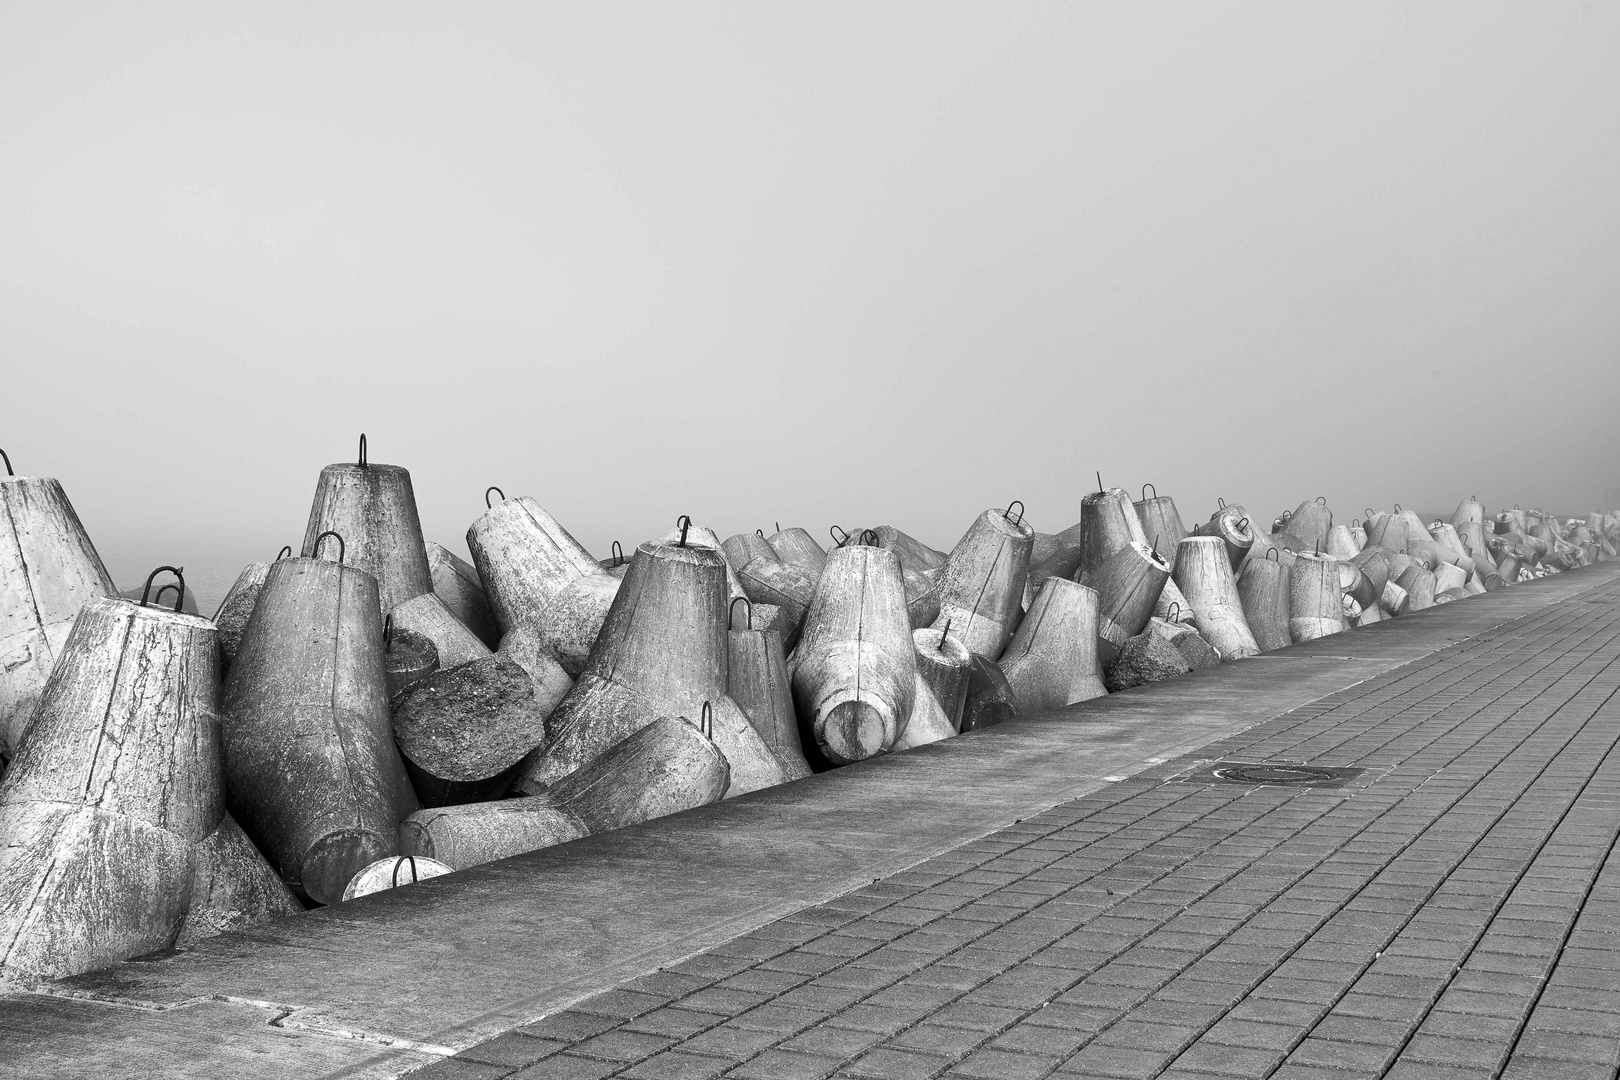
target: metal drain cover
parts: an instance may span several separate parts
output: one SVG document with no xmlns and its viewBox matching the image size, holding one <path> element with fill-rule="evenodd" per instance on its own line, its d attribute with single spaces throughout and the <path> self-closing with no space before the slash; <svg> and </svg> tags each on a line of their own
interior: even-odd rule
<svg viewBox="0 0 1620 1080">
<path fill-rule="evenodd" d="M 1201 768 L 1183 777 L 1190 782 L 1238 784 L 1248 786 L 1274 785 L 1312 787 L 1340 787 L 1363 772 L 1362 768 L 1328 767 L 1279 762 L 1273 763 L 1255 763 L 1220 761 Z"/>
</svg>

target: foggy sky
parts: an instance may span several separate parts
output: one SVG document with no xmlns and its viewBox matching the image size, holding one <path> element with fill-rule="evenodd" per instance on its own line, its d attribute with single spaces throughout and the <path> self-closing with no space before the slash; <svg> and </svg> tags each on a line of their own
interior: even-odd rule
<svg viewBox="0 0 1620 1080">
<path fill-rule="evenodd" d="M 1347 521 L 1369 505 L 1449 511 L 1460 498 L 1584 512 L 1620 481 L 1615 447 L 1620 316 L 1620 5 L 1474 2 L 1450 4 L 514 4 L 0 5 L 0 441 L 21 473 L 60 477 L 119 584 L 136 584 L 157 562 L 239 564 L 299 542 L 320 466 L 349 458 L 365 430 L 373 460 L 411 468 L 427 535 L 458 549 L 489 485 L 535 497 L 595 552 L 662 533 L 684 512 L 723 535 L 756 527 L 894 524 L 947 548 L 981 510 L 1021 498 L 1039 530 L 1068 527 L 1094 484 L 1159 486 L 1193 525 L 1225 497 L 1269 518 L 1319 494 Z"/>
</svg>

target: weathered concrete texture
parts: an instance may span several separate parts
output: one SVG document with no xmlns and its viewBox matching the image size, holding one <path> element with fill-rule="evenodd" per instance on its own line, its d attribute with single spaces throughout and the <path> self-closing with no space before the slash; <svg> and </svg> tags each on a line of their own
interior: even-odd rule
<svg viewBox="0 0 1620 1080">
<path fill-rule="evenodd" d="M 0 1076 L 383 1076 L 554 1013 L 556 1017 L 434 1066 L 427 1076 L 491 1077 L 567 1049 L 537 1075 L 600 1078 L 639 1061 L 629 1077 L 729 1075 L 767 1080 L 804 1075 L 932 1075 L 975 1053 L 968 1075 L 1001 1077 L 998 1054 L 1046 1054 L 1071 1075 L 1119 1075 L 1089 1045 L 1084 1022 L 1127 1033 L 1147 1017 L 1098 1019 L 1107 1001 L 1147 1001 L 1146 969 L 1173 983 L 1180 964 L 1199 965 L 1194 988 L 1164 996 L 1155 1024 L 1211 995 L 1237 1006 L 1264 972 L 1226 952 L 1260 947 L 1299 913 L 1266 899 L 1373 825 L 1344 826 L 1272 851 L 1338 805 L 1375 806 L 1388 822 L 1417 829 L 1430 811 L 1401 811 L 1473 781 L 1431 776 L 1488 739 L 1498 759 L 1542 736 L 1511 718 L 1481 729 L 1459 716 L 1453 758 L 1428 760 L 1407 730 L 1481 683 L 1494 704 L 1539 702 L 1553 676 L 1620 655 L 1615 632 L 1601 642 L 1583 627 L 1620 621 L 1611 569 L 1597 566 L 1100 699 L 718 804 L 203 943 L 191 951 L 58 984 L 72 1002 L 22 995 L 0 1000 Z M 1373 762 L 1398 784 L 1326 793 L 1188 785 L 1159 775 L 1113 783 L 1189 752 L 1303 760 L 1332 754 L 1372 730 L 1347 763 Z M 219 1002 L 269 1003 L 288 1011 L 279 1025 L 225 1045 Z M 72 1037 L 122 1050 L 133 1063 L 172 1048 L 179 1059 L 158 1069 L 109 1068 L 111 1049 L 69 1063 L 60 1049 Z M 1139 891 L 1208 847 L 1196 874 L 1171 881 L 1151 912 L 1131 907 Z M 1362 868 L 1408 849 L 1375 831 L 1353 849 Z M 1128 930 L 1167 935 L 1123 967 L 1097 952 L 1141 945 Z M 1099 1002 L 1056 1000 L 1100 964 Z M 1411 900 L 1399 867 L 1370 887 L 1374 896 Z M 1275 997 L 1248 1009 L 1283 1016 L 1301 1000 L 1279 981 Z M 1200 927 L 1161 925 L 1195 901 L 1209 908 Z M 1566 733 L 1591 768 L 1602 762 L 1577 729 Z M 563 1013 L 564 1006 L 638 976 L 633 983 Z M 1162 842 L 1137 824 L 1165 812 Z M 1586 790 L 1559 770 L 1562 798 Z M 1044 873 L 1057 859 L 1077 860 L 1065 876 Z M 1065 911 L 1030 914 L 1062 893 Z M 1216 934 L 1197 949 L 1179 933 Z M 1455 846 L 1422 855 L 1429 870 Z M 164 1013 L 113 1007 L 101 1001 L 137 1003 Z M 275 1052 L 256 1055 L 242 1048 L 267 1040 Z M 295 1029 L 350 1036 L 286 1036 Z M 389 1038 L 419 1051 L 383 1048 Z"/>
</svg>

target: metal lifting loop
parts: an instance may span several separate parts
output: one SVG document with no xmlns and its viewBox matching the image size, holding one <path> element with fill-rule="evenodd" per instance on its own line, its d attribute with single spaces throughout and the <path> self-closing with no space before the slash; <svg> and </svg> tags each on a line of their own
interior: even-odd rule
<svg viewBox="0 0 1620 1080">
<path fill-rule="evenodd" d="M 762 539 L 766 538 L 762 528 L 756 528 L 756 535 Z"/>
<path fill-rule="evenodd" d="M 1278 553 L 1279 549 L 1272 547 L 1267 550 L 1264 557 L 1274 562 L 1280 563 L 1280 557 Z"/>
<path fill-rule="evenodd" d="M 616 568 L 625 562 L 621 544 L 616 540 L 612 542 L 610 553 L 613 561 L 613 567 Z"/>
<path fill-rule="evenodd" d="M 833 525 L 829 527 L 829 535 L 834 542 L 835 547 L 842 548 L 847 541 L 849 534 L 838 525 Z M 834 534 L 842 534 L 842 537 Z"/>
<path fill-rule="evenodd" d="M 1226 509 L 1226 504 L 1223 499 L 1218 497 L 1217 501 L 1219 509 L 1222 510 Z"/>
<path fill-rule="evenodd" d="M 161 573 L 166 571 L 172 573 L 179 582 L 181 593 L 175 604 L 174 611 L 179 612 L 183 603 L 184 595 L 184 587 L 183 568 L 165 565 L 158 567 L 150 573 L 143 587 L 140 603 L 142 607 L 148 606 L 148 594 L 153 580 Z M 161 589 L 158 596 L 161 596 Z"/>
<path fill-rule="evenodd" d="M 745 604 L 745 630 L 752 630 L 752 603 L 745 595 L 733 598 L 728 609 L 728 630 L 733 629 L 735 607 L 739 602 Z"/>
<path fill-rule="evenodd" d="M 501 488 L 493 485 L 486 489 L 485 495 L 486 503 L 486 509 L 490 509 L 492 505 L 489 498 L 490 493 L 494 492 L 499 494 L 503 502 L 507 500 Z"/>
<path fill-rule="evenodd" d="M 1353 529 L 1359 527 L 1361 523 L 1361 519 L 1357 518 L 1353 518 L 1351 528 Z"/>
<path fill-rule="evenodd" d="M 1167 613 L 1168 617 L 1166 621 L 1173 622 L 1179 621 L 1181 610 L 1181 605 L 1177 602 L 1171 602 L 1168 607 Z"/>
<path fill-rule="evenodd" d="M 1240 532 L 1245 529 L 1250 525 L 1250 519 L 1247 517 L 1243 517 L 1236 523 L 1235 530 Z"/>
<path fill-rule="evenodd" d="M 948 637 L 949 631 L 951 626 L 952 618 L 948 616 L 946 623 L 941 635 L 940 642 L 938 647 L 942 652 Z"/>
<path fill-rule="evenodd" d="M 362 432 L 359 438 L 358 462 L 358 466 L 363 468 L 367 467 L 367 442 L 366 435 Z"/>
<path fill-rule="evenodd" d="M 4 450 L 0 448 L 0 459 L 3 459 L 5 464 L 8 476 L 14 476 L 15 474 L 8 456 Z"/>
<path fill-rule="evenodd" d="M 1154 489 L 1154 499 L 1158 498 L 1155 484 L 1149 483 L 1145 483 L 1142 488 L 1143 501 L 1147 501 L 1147 497 L 1146 493 L 1149 487 Z"/>
<path fill-rule="evenodd" d="M 292 549 L 290 545 L 284 545 L 277 554 L 276 561 L 280 561 L 284 558 L 292 557 Z"/>
<path fill-rule="evenodd" d="M 859 541 L 860 545 L 879 547 L 881 546 L 881 539 L 878 533 L 874 529 L 867 528 L 862 530 Z M 866 540 L 868 536 L 872 537 L 870 541 Z"/>
<path fill-rule="evenodd" d="M 1320 546 L 1320 540 L 1316 540 L 1314 543 L 1314 553 L 1316 557 L 1320 557 L 1321 553 Z"/>
<path fill-rule="evenodd" d="M 1015 524 L 1021 525 L 1025 510 L 1024 505 L 1021 500 L 1013 500 L 1003 512 L 1004 520 L 1011 520 L 1011 507 L 1017 504 L 1019 510 Z"/>
<path fill-rule="evenodd" d="M 707 739 L 712 740 L 713 724 L 711 703 L 706 699 L 702 705 L 699 728 L 700 733 Z"/>
<path fill-rule="evenodd" d="M 1327 501 L 1324 496 L 1318 496 L 1316 500 L 1320 505 L 1327 505 Z"/>
<path fill-rule="evenodd" d="M 781 530 L 779 521 L 774 523 L 776 527 L 775 532 L 780 534 Z"/>
<path fill-rule="evenodd" d="M 393 626 L 393 616 L 391 612 L 385 618 L 383 629 L 383 639 L 385 647 L 385 652 L 391 652 L 391 642 Z"/>
<path fill-rule="evenodd" d="M 1104 488 L 1100 476 L 1100 470 L 1096 474 L 1098 486 L 1098 493 L 1100 494 L 1104 492 Z"/>
<path fill-rule="evenodd" d="M 1400 514 L 1402 511 L 1401 504 L 1397 503 L 1393 503 L 1393 507 L 1395 514 Z"/>
<path fill-rule="evenodd" d="M 687 541 L 688 531 L 692 523 L 689 516 L 683 514 L 678 517 L 676 525 L 681 529 L 680 539 L 677 546 L 686 547 Z"/>
<path fill-rule="evenodd" d="M 152 601 L 153 605 L 156 606 L 161 604 L 164 593 L 170 590 L 174 590 L 177 596 L 177 600 L 175 610 L 180 612 L 183 601 L 183 589 L 173 583 L 167 583 L 160 588 Z"/>
<path fill-rule="evenodd" d="M 419 879 L 414 856 L 398 856 L 391 877 L 391 888 L 399 886 L 399 872 L 403 864 L 409 862 L 411 873 L 411 883 L 416 883 Z"/>
<path fill-rule="evenodd" d="M 319 534 L 316 538 L 313 553 L 315 557 L 319 558 L 320 547 L 322 540 L 329 536 L 335 538 L 339 545 L 339 555 L 338 562 L 341 567 L 344 563 L 346 554 L 346 546 L 343 537 L 335 531 L 329 530 Z"/>
</svg>

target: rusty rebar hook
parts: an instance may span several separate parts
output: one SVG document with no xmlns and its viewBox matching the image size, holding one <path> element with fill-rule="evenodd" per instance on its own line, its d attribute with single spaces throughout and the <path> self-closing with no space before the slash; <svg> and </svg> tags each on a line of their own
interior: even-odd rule
<svg viewBox="0 0 1620 1080">
<path fill-rule="evenodd" d="M 343 537 L 337 531 L 329 530 L 319 534 L 316 538 L 313 549 L 313 556 L 319 558 L 321 542 L 327 537 L 332 537 L 336 539 L 339 545 L 339 552 L 338 565 L 343 566 L 346 556 L 346 545 Z"/>
<path fill-rule="evenodd" d="M 938 648 L 942 651 L 948 638 L 949 631 L 952 623 L 952 617 L 947 617 L 946 623 L 942 631 Z"/>
<path fill-rule="evenodd" d="M 500 487 L 492 485 L 486 489 L 485 495 L 486 503 L 486 509 L 490 509 L 492 505 L 489 498 L 490 492 L 500 493 L 501 501 L 507 501 L 503 491 Z"/>
<path fill-rule="evenodd" d="M 1154 491 L 1154 499 L 1158 498 L 1155 484 L 1149 483 L 1145 483 L 1142 488 L 1143 501 L 1147 501 L 1146 491 L 1151 487 Z"/>
<path fill-rule="evenodd" d="M 359 439 L 358 459 L 357 463 L 359 467 L 364 468 L 368 466 L 367 457 L 367 441 L 365 433 L 361 433 Z"/>
<path fill-rule="evenodd" d="M 615 540 L 611 544 L 610 554 L 613 561 L 613 568 L 616 568 L 625 562 L 621 545 L 619 541 Z"/>
<path fill-rule="evenodd" d="M 1021 525 L 1025 511 L 1025 507 L 1021 500 L 1014 500 L 1009 503 L 1007 507 L 1003 512 L 1004 520 L 1013 520 L 1011 516 L 1011 509 L 1013 505 L 1017 505 L 1019 509 L 1018 515 L 1015 524 Z"/>
<path fill-rule="evenodd" d="M 834 542 L 836 548 L 842 548 L 848 540 L 849 535 L 842 527 L 835 524 L 829 527 L 829 536 Z M 842 534 L 841 537 L 835 534 Z"/>
<path fill-rule="evenodd" d="M 280 561 L 285 558 L 291 557 L 293 552 L 290 545 L 284 545 L 277 554 L 275 561 Z"/>
<path fill-rule="evenodd" d="M 415 883 L 419 880 L 416 862 L 413 856 L 398 856 L 391 877 L 391 889 L 399 886 L 399 872 L 402 865 L 409 862 L 411 871 L 411 883 Z"/>
<path fill-rule="evenodd" d="M 752 630 L 752 602 L 745 596 L 740 596 L 732 599 L 728 609 L 728 630 L 733 629 L 735 607 L 739 602 L 745 604 L 745 630 Z"/>
<path fill-rule="evenodd" d="M 149 575 L 143 587 L 140 603 L 142 607 L 148 606 L 148 596 L 152 582 L 161 573 L 166 571 L 174 574 L 179 583 L 180 589 L 180 595 L 175 604 L 174 611 L 180 612 L 184 598 L 184 586 L 183 567 L 177 567 L 164 565 L 154 569 Z M 164 591 L 160 589 L 159 596 Z"/>
<path fill-rule="evenodd" d="M 676 525 L 680 528 L 681 532 L 680 538 L 677 546 L 684 548 L 687 543 L 688 531 L 692 523 L 689 515 L 682 514 L 678 517 Z"/>
</svg>

